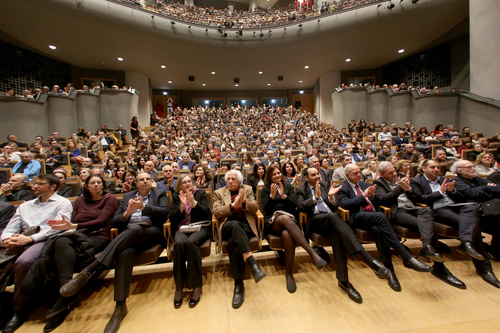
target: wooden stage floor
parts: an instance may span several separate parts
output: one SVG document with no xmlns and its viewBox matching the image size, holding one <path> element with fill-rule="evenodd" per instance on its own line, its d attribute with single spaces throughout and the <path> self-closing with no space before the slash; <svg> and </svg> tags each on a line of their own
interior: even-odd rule
<svg viewBox="0 0 500 333">
<path fill-rule="evenodd" d="M 256 257 L 267 275 L 258 285 L 249 276 L 245 281 L 245 302 L 241 308 L 236 310 L 231 307 L 233 280 L 228 274 L 228 257 L 214 254 L 203 260 L 203 279 L 204 284 L 202 298 L 197 307 L 190 309 L 187 304 L 189 293 L 185 293 L 184 304 L 177 311 L 173 306 L 174 282 L 172 276 L 172 262 L 135 268 L 130 298 L 127 302 L 129 313 L 122 323 L 120 332 L 180 332 L 229 333 L 264 332 L 488 332 L 500 332 L 500 290 L 484 282 L 475 272 L 472 262 L 454 251 L 458 241 L 445 240 L 452 248 L 452 257 L 446 256 L 446 265 L 454 275 L 466 283 L 468 289 L 462 290 L 450 286 L 428 273 L 417 273 L 404 267 L 399 257 L 393 258 L 397 275 L 402 286 L 402 292 L 394 292 L 387 284 L 387 280 L 379 280 L 363 261 L 355 259 L 349 261 L 350 280 L 363 297 L 363 304 L 355 304 L 337 285 L 333 263 L 319 272 L 303 249 L 298 249 L 295 264 L 295 277 L 298 289 L 294 294 L 288 293 L 285 287 L 285 270 L 279 264 L 273 251 L 257 253 Z M 114 308 L 113 295 L 113 270 L 104 277 L 86 288 L 82 302 L 54 332 L 102 332 Z M 47 308 L 38 308 L 17 332 L 41 332 L 46 322 L 44 318 Z M 420 241 L 408 241 L 408 245 L 416 255 L 420 246 Z M 494 269 L 500 278 L 500 263 L 493 262 Z M 374 245 L 366 245 L 367 250 L 374 251 Z"/>
</svg>

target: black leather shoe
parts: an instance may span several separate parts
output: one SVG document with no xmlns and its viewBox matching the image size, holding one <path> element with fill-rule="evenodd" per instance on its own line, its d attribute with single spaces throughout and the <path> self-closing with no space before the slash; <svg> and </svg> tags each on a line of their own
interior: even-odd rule
<svg viewBox="0 0 500 333">
<path fill-rule="evenodd" d="M 467 289 L 465 283 L 460 280 L 453 275 L 444 265 L 434 265 L 433 268 L 432 274 L 440 279 L 444 282 L 454 287 L 461 289 Z"/>
<path fill-rule="evenodd" d="M 178 300 L 174 298 L 173 305 L 174 303 L 174 308 L 177 309 L 179 309 L 181 307 L 183 300 L 182 298 Z"/>
<path fill-rule="evenodd" d="M 394 272 L 393 272 L 389 270 L 389 272 L 387 276 L 388 282 L 389 287 L 395 291 L 400 292 L 402 289 L 400 284 Z"/>
<path fill-rule="evenodd" d="M 348 295 L 350 299 L 357 303 L 361 304 L 362 302 L 362 298 L 358 291 L 356 290 L 350 282 L 346 282 L 344 283 L 340 281 L 338 283 L 339 287 L 345 291 Z"/>
<path fill-rule="evenodd" d="M 383 279 L 387 277 L 389 273 L 389 269 L 386 268 L 383 264 L 376 260 L 375 260 L 371 263 L 375 266 L 372 269 L 377 276 L 378 278 Z"/>
<path fill-rule="evenodd" d="M 190 298 L 189 302 L 189 306 L 190 308 L 194 308 L 199 302 L 201 298 L 201 296 L 196 299 Z"/>
<path fill-rule="evenodd" d="M 44 327 L 43 332 L 46 333 L 51 332 L 62 324 L 66 318 L 71 312 L 72 311 L 70 307 L 66 307 L 61 311 L 58 314 L 51 316 L 47 323 Z"/>
<path fill-rule="evenodd" d="M 419 257 L 424 258 L 425 258 L 430 261 L 439 262 L 444 262 L 444 259 L 441 254 L 437 253 L 431 245 L 426 245 L 421 249 L 419 253 Z"/>
<path fill-rule="evenodd" d="M 19 327 L 23 325 L 23 324 L 26 320 L 28 316 L 27 314 L 15 313 L 14 313 L 13 317 L 9 320 L 4 329 L 3 332 L 7 333 L 11 333 L 16 331 Z"/>
<path fill-rule="evenodd" d="M 485 272 L 478 272 L 478 273 L 483 279 L 485 281 L 497 288 L 500 288 L 500 282 L 492 271 L 487 271 Z M 5 333 L 5 330 L 4 331 Z"/>
<path fill-rule="evenodd" d="M 405 267 L 412 269 L 418 272 L 430 272 L 432 271 L 432 267 L 421 262 L 414 257 L 412 257 L 412 258 L 408 260 L 404 260 L 403 263 Z"/>
<path fill-rule="evenodd" d="M 121 306 L 116 306 L 114 311 L 108 323 L 105 328 L 104 333 L 115 333 L 119 330 L 121 322 L 126 316 L 128 312 L 126 304 Z"/>
<path fill-rule="evenodd" d="M 478 252 L 476 250 L 471 242 L 464 242 L 457 247 L 457 251 L 458 251 L 471 257 L 478 260 L 483 260 L 485 259 L 483 255 L 482 255 Z"/>
<path fill-rule="evenodd" d="M 92 275 L 93 274 L 87 271 L 88 270 L 83 270 L 83 271 L 76 276 L 76 277 L 69 281 L 60 288 L 59 292 L 61 296 L 66 297 L 70 297 L 76 294 L 87 282 Z"/>
<path fill-rule="evenodd" d="M 174 302 L 173 300 L 174 308 L 176 309 L 180 308 L 182 304 L 183 300 L 183 290 L 179 289 L 179 290 L 176 289 L 174 296 Z"/>
<path fill-rule="evenodd" d="M 259 265 L 258 264 L 254 264 L 250 266 L 250 267 L 252 271 L 252 275 L 256 283 L 260 282 L 265 276 L 266 278 L 266 273 L 262 271 Z"/>
<path fill-rule="evenodd" d="M 46 316 L 46 319 L 48 319 L 59 314 L 67 309 L 72 305 L 76 303 L 80 300 L 81 296 L 80 294 L 77 294 L 70 297 L 66 297 L 60 296 L 59 297 L 57 301 L 54 305 L 49 311 Z"/>
<path fill-rule="evenodd" d="M 243 284 L 235 284 L 235 287 L 232 302 L 232 306 L 233 308 L 238 309 L 243 304 L 244 300 L 244 293 L 245 289 Z"/>
</svg>

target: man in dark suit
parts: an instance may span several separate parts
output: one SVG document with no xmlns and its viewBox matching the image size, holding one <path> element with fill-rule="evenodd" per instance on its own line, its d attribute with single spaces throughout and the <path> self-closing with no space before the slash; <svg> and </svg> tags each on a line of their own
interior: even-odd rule
<svg viewBox="0 0 500 333">
<path fill-rule="evenodd" d="M 3 231 L 7 225 L 12 216 L 16 213 L 16 209 L 12 204 L 5 202 L 0 202 L 0 236 Z"/>
<path fill-rule="evenodd" d="M 401 256 L 405 267 L 413 269 L 419 272 L 431 272 L 432 268 L 413 257 L 411 253 L 407 251 L 399 241 L 387 217 L 383 213 L 375 211 L 380 203 L 380 197 L 375 194 L 376 185 L 370 186 L 370 184 L 361 181 L 362 176 L 358 165 L 346 165 L 345 172 L 347 180 L 342 183 L 342 187 L 338 194 L 339 202 L 340 206 L 350 211 L 349 225 L 354 229 L 358 228 L 364 230 L 369 231 L 375 238 L 380 260 L 390 271 L 388 278 L 390 287 L 396 291 L 401 291 L 401 287 L 395 275 L 390 251 L 390 247 L 396 249 Z"/>
<path fill-rule="evenodd" d="M 397 172 L 392 163 L 386 161 L 379 163 L 378 170 L 381 177 L 375 180 L 376 188 L 375 193 L 379 196 L 381 200 L 380 204 L 389 207 L 391 211 L 391 223 L 411 229 L 418 229 L 422 240 L 423 246 L 418 256 L 434 261 L 432 274 L 449 284 L 460 289 L 466 289 L 466 285 L 452 274 L 443 264 L 444 260 L 441 254 L 435 252 L 439 247 L 437 234 L 435 231 L 433 213 L 429 207 L 417 207 L 418 198 L 410 186 L 410 181 L 409 176 L 399 179 L 397 177 Z"/>
<path fill-rule="evenodd" d="M 179 167 L 179 169 L 182 170 L 188 169 L 191 172 L 189 173 L 193 172 L 193 169 L 195 165 L 195 162 L 191 161 L 190 158 L 189 153 L 186 152 L 182 154 L 182 159 L 179 163 L 178 161 Z"/>
<path fill-rule="evenodd" d="M 492 235 L 491 247 L 487 250 L 494 256 L 497 261 L 500 259 L 500 209 L 499 205 L 500 191 L 500 186 L 484 178 L 476 176 L 475 166 L 472 162 L 465 160 L 457 160 L 452 166 L 450 171 L 458 175 L 454 180 L 456 189 L 464 196 L 467 201 L 472 202 L 482 203 L 481 228 Z"/>
<path fill-rule="evenodd" d="M 157 182 L 157 189 L 159 189 L 163 191 L 171 191 L 173 192 L 177 181 L 178 180 L 173 177 L 173 168 L 169 165 L 167 164 L 163 166 L 162 170 L 164 178 L 161 181 Z"/>
<path fill-rule="evenodd" d="M 477 273 L 487 282 L 500 289 L 500 283 L 493 272 L 490 260 L 487 257 L 487 253 L 483 245 L 479 221 L 479 212 L 476 204 L 456 205 L 455 202 L 462 203 L 466 201 L 463 195 L 455 189 L 455 181 L 449 182 L 444 178 L 440 176 L 440 164 L 435 160 L 426 160 L 422 165 L 423 174 L 412 179 L 410 183 L 413 191 L 420 197 L 419 201 L 427 205 L 433 209 L 435 221 L 458 228 L 461 243 L 457 248 L 457 250 L 472 257 Z"/>
<path fill-rule="evenodd" d="M 116 303 L 115 309 L 105 329 L 105 333 L 117 332 L 121 322 L 127 314 L 126 300 L 129 295 L 134 256 L 146 250 L 159 243 L 165 244 L 165 240 L 162 236 L 163 223 L 168 219 L 169 204 L 164 191 L 152 188 L 152 180 L 150 175 L 146 173 L 138 173 L 136 180 L 137 190 L 126 193 L 120 206 L 112 219 L 113 224 L 123 231 L 112 241 L 93 263 L 88 266 L 73 279 L 64 285 L 60 290 L 60 294 L 65 297 L 70 297 L 83 287 L 93 273 L 102 267 L 115 267 L 115 276 L 114 299 Z"/>
<path fill-rule="evenodd" d="M 377 261 L 365 250 L 357 239 L 352 229 L 336 214 L 337 206 L 335 200 L 335 195 L 342 187 L 329 187 L 328 182 L 320 181 L 320 176 L 317 168 L 311 167 L 304 170 L 304 175 L 306 182 L 298 187 L 296 191 L 298 204 L 297 209 L 302 212 L 306 212 L 308 217 L 305 229 L 305 233 L 308 238 L 312 233 L 317 233 L 330 238 L 337 268 L 336 271 L 339 287 L 346 291 L 349 297 L 354 301 L 358 303 L 362 303 L 362 298 L 359 293 L 349 281 L 348 277 L 347 260 L 348 255 L 360 254 L 361 256 L 372 269 L 379 278 L 384 278 L 388 276 L 389 272 L 382 264 Z"/>
<path fill-rule="evenodd" d="M 405 132 L 401 130 L 398 130 L 398 136 L 394 137 L 392 141 L 393 145 L 398 147 L 398 151 L 405 149 L 406 145 L 409 143 L 409 139 L 408 137 L 404 137 Z"/>
</svg>

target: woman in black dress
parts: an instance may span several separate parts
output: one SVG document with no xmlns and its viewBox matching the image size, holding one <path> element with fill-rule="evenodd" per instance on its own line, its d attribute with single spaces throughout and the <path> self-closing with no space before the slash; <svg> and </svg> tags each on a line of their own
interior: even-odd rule
<svg viewBox="0 0 500 333">
<path fill-rule="evenodd" d="M 266 173 L 265 184 L 262 188 L 260 195 L 260 209 L 264 216 L 264 233 L 279 236 L 283 239 L 286 267 L 286 284 L 287 290 L 291 293 L 295 292 L 297 287 L 292 273 L 295 250 L 295 243 L 299 244 L 310 256 L 318 268 L 322 268 L 326 265 L 326 261 L 322 259 L 310 246 L 297 223 L 297 213 L 296 209 L 297 205 L 297 201 L 294 189 L 284 178 L 280 168 L 270 164 Z M 277 210 L 289 213 L 275 216 L 274 221 L 270 221 Z"/>
<path fill-rule="evenodd" d="M 138 138 L 140 133 L 138 119 L 137 121 L 137 116 L 133 116 L 129 125 L 130 130 L 132 138 Z"/>
</svg>

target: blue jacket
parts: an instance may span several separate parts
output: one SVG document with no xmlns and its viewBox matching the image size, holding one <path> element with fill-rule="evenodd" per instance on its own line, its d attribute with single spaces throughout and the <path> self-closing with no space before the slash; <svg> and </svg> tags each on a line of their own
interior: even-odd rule
<svg viewBox="0 0 500 333">
<path fill-rule="evenodd" d="M 39 161 L 35 160 L 31 160 L 24 170 L 23 173 L 28 176 L 30 181 L 32 181 L 34 176 L 38 176 L 40 173 L 41 169 L 41 165 Z M 13 168 L 11 172 L 16 173 L 17 169 L 22 165 L 22 162 L 18 162 Z"/>
</svg>

